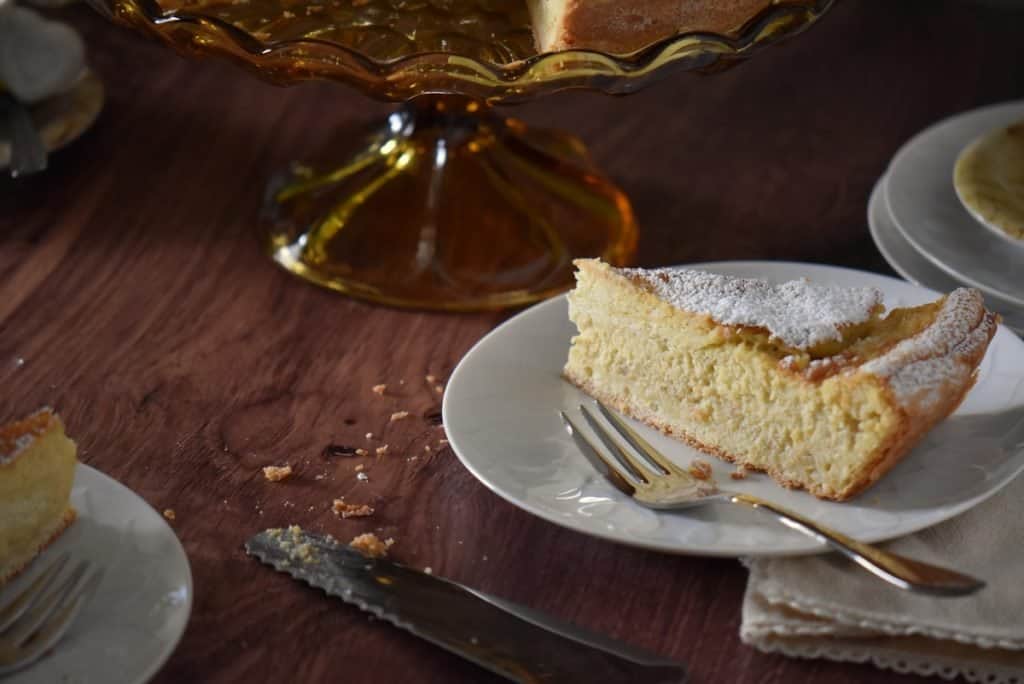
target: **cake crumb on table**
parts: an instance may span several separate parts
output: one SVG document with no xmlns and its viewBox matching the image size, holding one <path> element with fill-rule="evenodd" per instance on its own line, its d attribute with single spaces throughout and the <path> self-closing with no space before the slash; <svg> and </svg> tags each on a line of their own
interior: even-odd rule
<svg viewBox="0 0 1024 684">
<path fill-rule="evenodd" d="M 361 448 L 357 448 L 355 452 L 357 456 L 364 456 L 368 455 L 369 452 L 365 449 Z"/>
<path fill-rule="evenodd" d="M 386 444 L 385 445 L 378 447 L 375 451 L 378 456 L 381 456 L 388 452 L 389 446 L 390 445 Z"/>
<path fill-rule="evenodd" d="M 431 374 L 426 374 L 425 378 L 428 383 L 435 384 L 437 383 L 437 377 Z"/>
<path fill-rule="evenodd" d="M 694 459 L 688 469 L 689 474 L 695 478 L 701 480 L 707 480 L 711 479 L 712 471 L 710 464 L 700 459 Z"/>
<path fill-rule="evenodd" d="M 387 388 L 387 384 L 377 384 L 372 387 L 372 390 L 375 394 L 382 395 L 386 392 Z"/>
<path fill-rule="evenodd" d="M 371 440 L 375 437 L 374 436 L 372 432 L 368 432 L 364 435 L 367 440 Z"/>
<path fill-rule="evenodd" d="M 335 499 L 332 505 L 332 509 L 334 513 L 344 519 L 355 517 L 366 517 L 374 514 L 374 508 L 366 504 L 347 504 L 341 499 Z"/>
<path fill-rule="evenodd" d="M 444 389 L 442 385 L 439 384 L 434 386 L 434 391 L 439 394 L 443 393 Z"/>
<path fill-rule="evenodd" d="M 174 510 L 170 508 L 168 508 L 163 511 L 163 516 L 168 520 L 173 522 L 176 518 L 176 514 Z"/>
<path fill-rule="evenodd" d="M 407 418 L 409 415 L 409 411 L 399 411 L 391 414 L 390 419 L 389 417 L 389 422 L 393 422 Z"/>
<path fill-rule="evenodd" d="M 357 464 L 354 469 L 357 472 L 364 470 L 365 466 L 364 464 Z"/>
<path fill-rule="evenodd" d="M 371 558 L 381 558 L 386 557 L 391 546 L 395 543 L 393 539 L 389 538 L 383 541 L 378 538 L 374 533 L 365 533 L 357 536 L 349 542 L 349 546 Z"/>
<path fill-rule="evenodd" d="M 290 465 L 287 464 L 283 466 L 267 466 L 263 468 L 263 472 L 265 479 L 271 482 L 278 482 L 286 479 L 291 476 L 293 472 Z"/>
</svg>

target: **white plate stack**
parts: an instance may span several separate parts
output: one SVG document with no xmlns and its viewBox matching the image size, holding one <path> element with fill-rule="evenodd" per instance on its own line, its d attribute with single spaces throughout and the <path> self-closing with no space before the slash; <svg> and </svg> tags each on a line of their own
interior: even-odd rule
<svg viewBox="0 0 1024 684">
<path fill-rule="evenodd" d="M 975 287 L 984 293 L 987 305 L 1004 316 L 1004 323 L 1019 332 L 1024 331 L 1024 240 L 1016 241 L 977 221 L 962 203 L 954 187 L 954 165 L 962 151 L 981 136 L 1024 119 L 1024 100 L 979 109 L 944 120 L 919 133 L 901 148 L 872 192 L 868 208 L 868 221 L 874 241 L 890 265 L 907 280 L 940 291 L 948 291 L 963 286 Z"/>
</svg>

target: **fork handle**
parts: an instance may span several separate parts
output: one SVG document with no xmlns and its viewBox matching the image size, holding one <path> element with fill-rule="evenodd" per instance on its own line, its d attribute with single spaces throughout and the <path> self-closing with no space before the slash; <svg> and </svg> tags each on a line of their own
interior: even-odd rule
<svg viewBox="0 0 1024 684">
<path fill-rule="evenodd" d="M 907 558 L 858 541 L 778 505 L 747 494 L 731 493 L 725 496 L 732 503 L 741 504 L 772 515 L 780 522 L 831 547 L 878 577 L 898 587 L 915 592 L 939 596 L 964 596 L 974 593 L 985 586 L 985 581 L 944 568 Z"/>
</svg>

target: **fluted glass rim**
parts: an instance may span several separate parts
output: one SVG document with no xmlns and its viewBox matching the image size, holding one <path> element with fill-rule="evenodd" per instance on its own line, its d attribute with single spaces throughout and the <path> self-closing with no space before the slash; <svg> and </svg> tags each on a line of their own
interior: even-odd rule
<svg viewBox="0 0 1024 684">
<path fill-rule="evenodd" d="M 689 32 L 671 36 L 630 54 L 616 55 L 584 49 L 542 53 L 509 63 L 487 62 L 451 52 L 418 52 L 384 60 L 377 60 L 341 43 L 311 37 L 270 42 L 212 15 L 184 10 L 163 10 L 155 0 L 89 0 L 90 4 L 109 17 L 154 36 L 183 53 L 224 56 L 275 83 L 286 85 L 313 79 L 344 81 L 381 100 L 404 101 L 420 94 L 451 94 L 498 102 L 522 100 L 571 88 L 580 88 L 618 95 L 635 91 L 655 78 L 677 70 L 708 72 L 723 69 L 765 47 L 802 32 L 822 17 L 837 0 L 794 0 L 768 6 L 753 17 L 735 37 L 707 32 Z"/>
</svg>

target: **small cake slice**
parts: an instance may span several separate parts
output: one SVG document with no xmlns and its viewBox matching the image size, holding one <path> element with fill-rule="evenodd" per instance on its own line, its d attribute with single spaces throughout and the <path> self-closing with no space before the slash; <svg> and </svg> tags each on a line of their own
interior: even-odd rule
<svg viewBox="0 0 1024 684">
<path fill-rule="evenodd" d="M 64 427 L 58 416 L 50 408 L 44 408 L 25 419 L 0 427 L 0 585 L 12 578 L 64 531 L 75 518 L 75 512 L 69 502 L 76 464 L 76 446 L 64 433 Z"/>
<path fill-rule="evenodd" d="M 761 10 L 772 4 L 774 0 L 634 0 L 627 2 L 612 0 L 527 0 L 538 51 L 547 52 L 576 48 L 585 48 L 613 54 L 626 54 L 640 49 L 675 34 L 688 31 L 700 31 L 734 35 Z"/>
<path fill-rule="evenodd" d="M 698 448 L 749 469 L 767 472 L 783 486 L 806 489 L 820 498 L 844 501 L 875 482 L 899 461 L 931 427 L 954 411 L 975 381 L 976 370 L 998 325 L 998 316 L 987 311 L 977 290 L 959 289 L 933 303 L 883 313 L 882 294 L 874 288 L 844 288 L 801 281 L 779 284 L 681 269 L 616 269 L 596 260 L 578 260 L 577 287 L 569 296 L 571 318 L 580 331 L 573 341 L 563 375 L 593 397 Z"/>
</svg>

